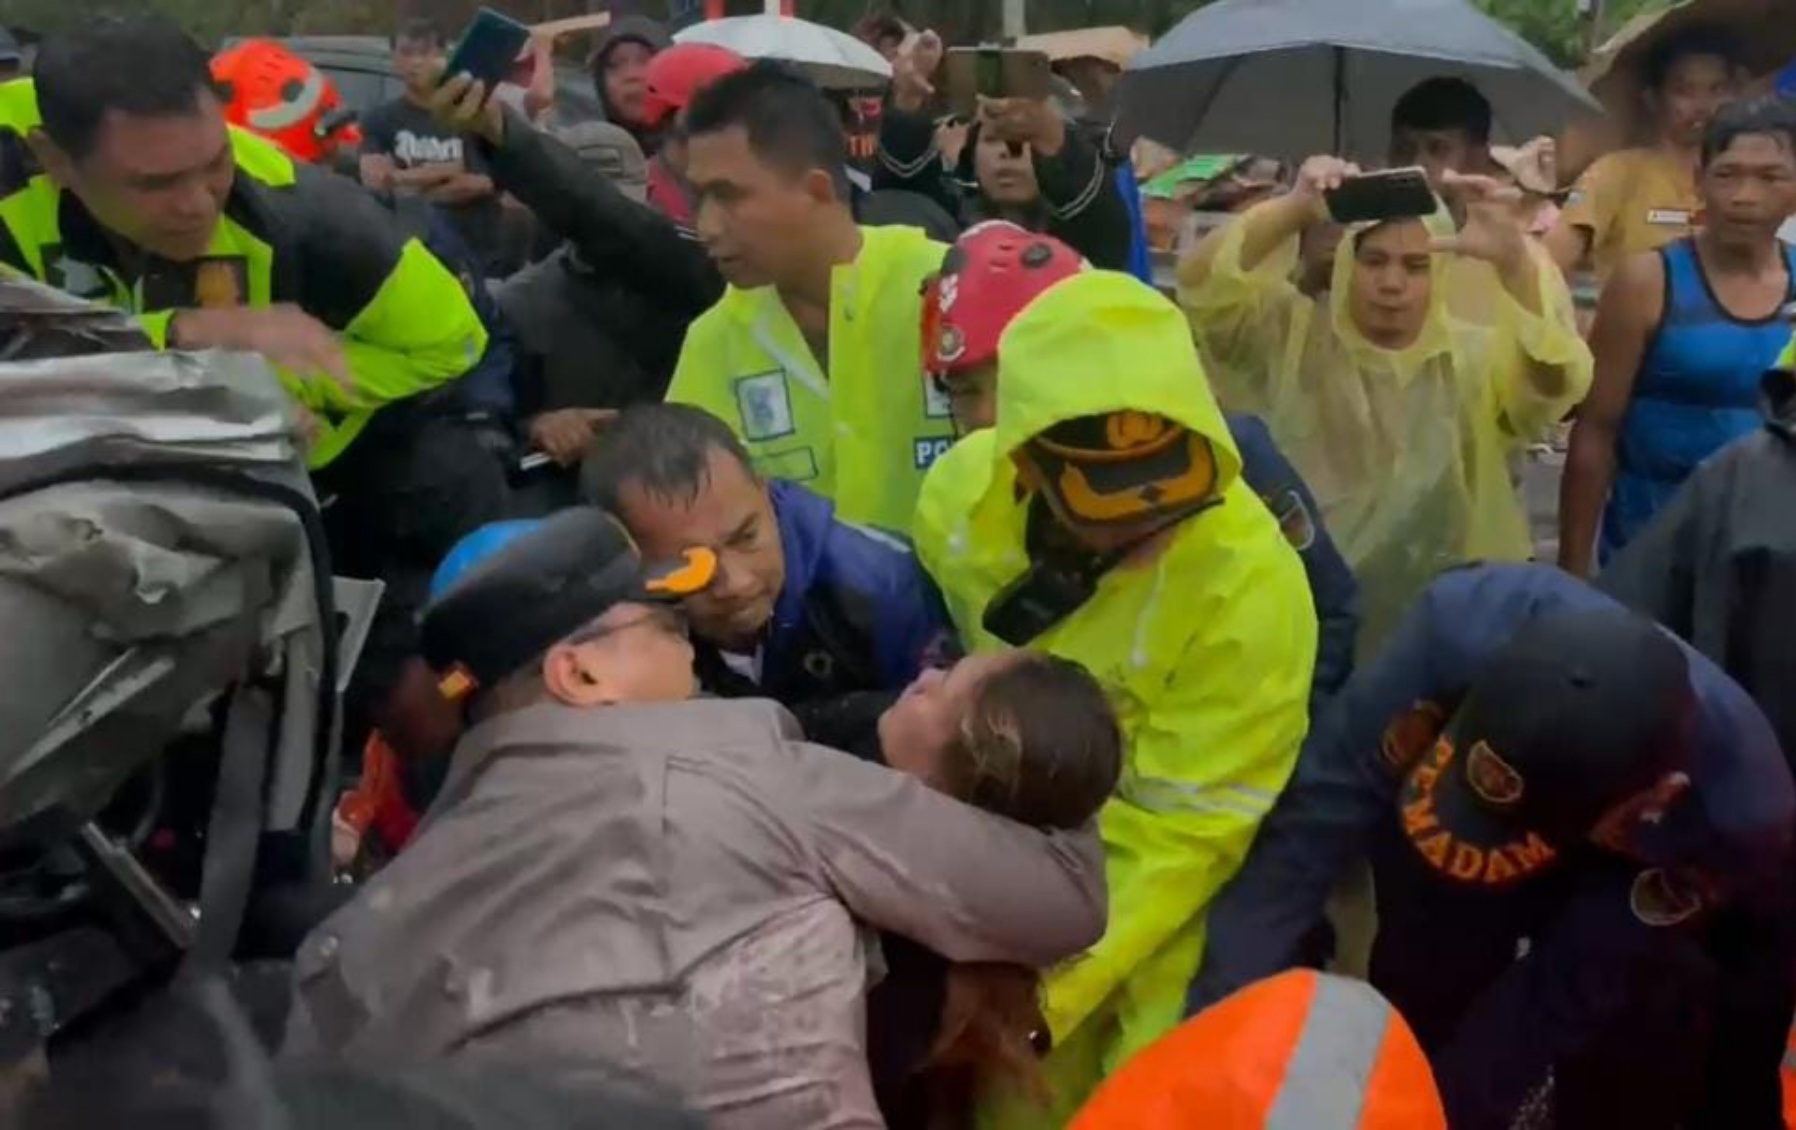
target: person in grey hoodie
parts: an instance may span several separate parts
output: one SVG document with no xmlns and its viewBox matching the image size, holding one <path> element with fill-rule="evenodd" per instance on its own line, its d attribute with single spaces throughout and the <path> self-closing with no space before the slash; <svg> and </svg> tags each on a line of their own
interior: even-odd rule
<svg viewBox="0 0 1796 1130">
<path fill-rule="evenodd" d="M 1796 350 L 1792 350 L 1761 381 L 1765 426 L 1725 448 L 1700 466 L 1648 528 L 1607 565 L 1597 583 L 1610 595 L 1660 622 L 1717 663 L 1752 695 L 1773 725 L 1787 757 L 1796 760 L 1796 648 L 1791 647 L 1791 627 L 1796 624 L 1796 520 L 1792 520 L 1791 503 L 1796 493 Z"/>
<path fill-rule="evenodd" d="M 564 511 L 494 552 L 430 605 L 422 625 L 423 651 L 445 696 L 463 704 L 473 726 L 457 747 L 446 784 L 413 843 L 305 942 L 295 963 L 296 1001 L 284 1052 L 337 1054 L 360 1062 L 472 1057 L 581 1059 L 605 1073 L 615 1064 L 672 1088 L 723 1130 L 882 1127 L 869 1080 L 864 1031 L 868 962 L 863 924 L 908 936 L 953 961 L 1051 965 L 1093 944 L 1105 929 L 1104 865 L 1092 831 L 1038 831 L 965 805 L 914 776 L 803 743 L 790 716 L 766 701 L 693 701 L 692 653 L 675 601 L 708 585 L 717 559 L 703 548 L 663 566 L 644 565 L 617 520 L 595 508 Z"/>
</svg>

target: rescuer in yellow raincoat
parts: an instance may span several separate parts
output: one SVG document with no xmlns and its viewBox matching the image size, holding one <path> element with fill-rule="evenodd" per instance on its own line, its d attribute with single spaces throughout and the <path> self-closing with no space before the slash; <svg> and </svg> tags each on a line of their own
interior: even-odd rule
<svg viewBox="0 0 1796 1130">
<path fill-rule="evenodd" d="M 1442 570 L 1473 560 L 1527 560 L 1533 554 L 1528 522 L 1511 475 L 1511 461 L 1582 399 L 1592 379 L 1592 358 L 1576 330 L 1562 279 L 1524 233 L 1514 191 L 1484 177 L 1449 176 L 1445 187 L 1465 200 L 1467 220 L 1456 234 L 1433 234 L 1422 221 L 1397 221 L 1350 230 L 1343 236 L 1328 293 L 1312 299 L 1289 282 L 1301 232 L 1328 219 L 1324 193 L 1358 170 L 1332 157 L 1308 161 L 1292 194 L 1261 204 L 1205 241 L 1179 267 L 1180 292 L 1221 403 L 1230 411 L 1259 414 L 1319 500 L 1325 525 L 1355 571 L 1362 593 L 1361 657 L 1373 654 L 1411 601 Z M 1490 263 L 1497 292 L 1489 324 L 1473 325 L 1447 312 L 1451 286 L 1476 274 L 1444 269 L 1443 252 Z"/>
<path fill-rule="evenodd" d="M 1124 724 L 1127 749 L 1122 783 L 1100 816 L 1110 895 L 1110 927 L 1098 947 L 1049 974 L 1044 1007 L 1055 1044 L 1044 1065 L 1061 1123 L 1109 1070 L 1175 1026 L 1202 950 L 1204 909 L 1244 856 L 1260 819 L 1284 784 L 1305 732 L 1318 629 L 1303 566 L 1272 515 L 1240 477 L 1240 456 L 1206 383 L 1185 322 L 1171 303 L 1132 277 L 1094 270 L 1057 282 L 1011 323 L 1000 344 L 996 426 L 965 438 L 936 462 L 924 485 L 913 533 L 919 554 L 942 588 L 969 649 L 1015 643 L 1082 662 L 1106 688 Z M 1021 1127 L 1060 1124 L 1020 1098 L 987 1113 Z"/>
</svg>

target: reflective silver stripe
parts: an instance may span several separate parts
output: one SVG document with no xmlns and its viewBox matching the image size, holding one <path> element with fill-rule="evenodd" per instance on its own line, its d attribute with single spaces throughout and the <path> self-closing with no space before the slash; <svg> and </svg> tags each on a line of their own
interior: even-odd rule
<svg viewBox="0 0 1796 1130">
<path fill-rule="evenodd" d="M 285 129 L 304 121 L 317 109 L 325 94 L 324 75 L 319 71 L 313 68 L 296 97 L 290 101 L 252 111 L 248 116 L 249 125 L 257 130 L 276 131 Z"/>
<path fill-rule="evenodd" d="M 1781 1063 L 1782 1069 L 1785 1071 L 1796 1072 L 1796 1049 L 1786 1047 Z"/>
<path fill-rule="evenodd" d="M 1317 987 L 1303 1030 L 1288 1064 L 1282 1085 L 1264 1124 L 1264 1130 L 1315 1130 L 1322 1127 L 1358 1127 L 1367 1094 L 1368 1083 L 1390 1020 L 1391 1007 L 1366 983 L 1329 975 L 1318 975 Z"/>
<path fill-rule="evenodd" d="M 1188 813 L 1220 814 L 1257 820 L 1263 817 L 1269 809 L 1269 803 L 1249 801 L 1228 789 L 1203 787 L 1174 779 L 1125 774 L 1115 795 L 1127 802 L 1145 810 L 1162 814 L 1183 812 Z"/>
</svg>

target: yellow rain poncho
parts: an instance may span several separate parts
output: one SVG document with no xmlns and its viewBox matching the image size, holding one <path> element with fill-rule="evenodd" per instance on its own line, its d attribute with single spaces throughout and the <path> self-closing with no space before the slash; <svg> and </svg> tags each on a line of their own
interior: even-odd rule
<svg viewBox="0 0 1796 1130">
<path fill-rule="evenodd" d="M 1223 230 L 1204 280 L 1180 292 L 1219 399 L 1228 411 L 1259 414 L 1318 499 L 1326 526 L 1358 578 L 1362 598 L 1361 658 L 1374 654 L 1408 605 L 1440 571 L 1473 560 L 1527 560 L 1533 555 L 1528 521 L 1510 472 L 1511 462 L 1583 398 L 1592 378 L 1592 357 L 1576 330 L 1563 281 L 1536 250 L 1541 316 L 1522 308 L 1487 270 L 1491 324 L 1477 326 L 1447 312 L 1453 286 L 1480 276 L 1473 269 L 1445 269 L 1436 255 L 1432 310 L 1416 343 L 1400 351 L 1370 344 L 1353 326 L 1347 306 L 1354 265 L 1352 233 L 1342 237 L 1329 294 L 1312 300 L 1288 282 L 1297 251 L 1295 238 L 1249 271 L 1240 264 L 1247 220 Z"/>
<path fill-rule="evenodd" d="M 1206 383 L 1184 320 L 1172 304 L 1133 277 L 1088 271 L 1056 285 L 1019 316 L 1001 340 L 997 426 L 966 438 L 938 462 L 925 482 L 914 531 L 918 554 L 944 591 L 968 647 L 1003 646 L 980 627 L 983 609 L 997 590 L 1024 570 L 1028 498 L 1020 498 L 1011 452 L 1058 421 L 1130 408 L 1172 418 L 1208 438 L 1216 455 L 1220 504 L 1182 522 L 1159 549 L 1125 561 L 1101 579 L 1094 597 L 1030 645 L 1084 664 L 1105 687 L 1122 720 L 1127 745 L 1121 786 L 1100 816 L 1110 895 L 1109 931 L 1095 949 L 1049 976 L 1045 1008 L 1056 1046 L 1046 1062 L 1059 1120 L 1026 1103 L 987 1116 L 1018 1128 L 1060 1124 L 1110 1069 L 1176 1025 L 1202 950 L 1204 908 L 1240 864 L 1260 820 L 1288 778 L 1304 733 L 1318 627 L 1303 567 L 1268 510 L 1240 478 L 1241 459 Z"/>
</svg>

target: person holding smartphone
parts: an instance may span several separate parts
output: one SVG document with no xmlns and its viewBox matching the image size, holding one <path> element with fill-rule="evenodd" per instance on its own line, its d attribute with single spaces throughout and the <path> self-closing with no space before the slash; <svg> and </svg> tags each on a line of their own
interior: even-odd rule
<svg viewBox="0 0 1796 1130">
<path fill-rule="evenodd" d="M 966 225 L 985 219 L 1005 219 L 1063 240 L 1101 269 L 1129 270 L 1134 234 L 1130 211 L 1101 148 L 1045 98 L 1015 97 L 982 99 L 956 158 L 950 164 L 938 144 L 936 121 L 929 112 L 944 57 L 943 41 L 932 31 L 908 41 L 896 60 L 889 104 L 882 116 L 874 187 L 911 190 L 933 197 Z"/>
<path fill-rule="evenodd" d="M 1320 155 L 1304 164 L 1292 193 L 1259 205 L 1206 239 L 1179 266 L 1180 296 L 1210 365 L 1210 377 L 1226 410 L 1260 414 L 1321 503 L 1323 520 L 1360 580 L 1363 603 L 1360 658 L 1370 658 L 1408 605 L 1439 571 L 1473 560 L 1526 560 L 1533 554 L 1528 523 L 1508 470 L 1509 458 L 1581 400 L 1591 381 L 1592 356 L 1562 312 L 1570 306 L 1563 278 L 1529 247 L 1516 191 L 1490 178 L 1443 173 L 1442 188 L 1462 201 L 1466 220 L 1455 236 L 1433 236 L 1419 213 L 1434 203 L 1424 189 L 1418 203 L 1378 222 L 1349 223 L 1337 252 L 1331 288 L 1323 295 L 1304 295 L 1289 280 L 1303 231 L 1332 221 L 1328 197 L 1339 189 L 1377 206 L 1382 182 L 1397 194 L 1399 177 L 1360 180 L 1357 166 Z M 1470 324 L 1449 312 L 1444 261 L 1451 254 L 1489 263 L 1502 287 L 1489 323 Z"/>
</svg>

